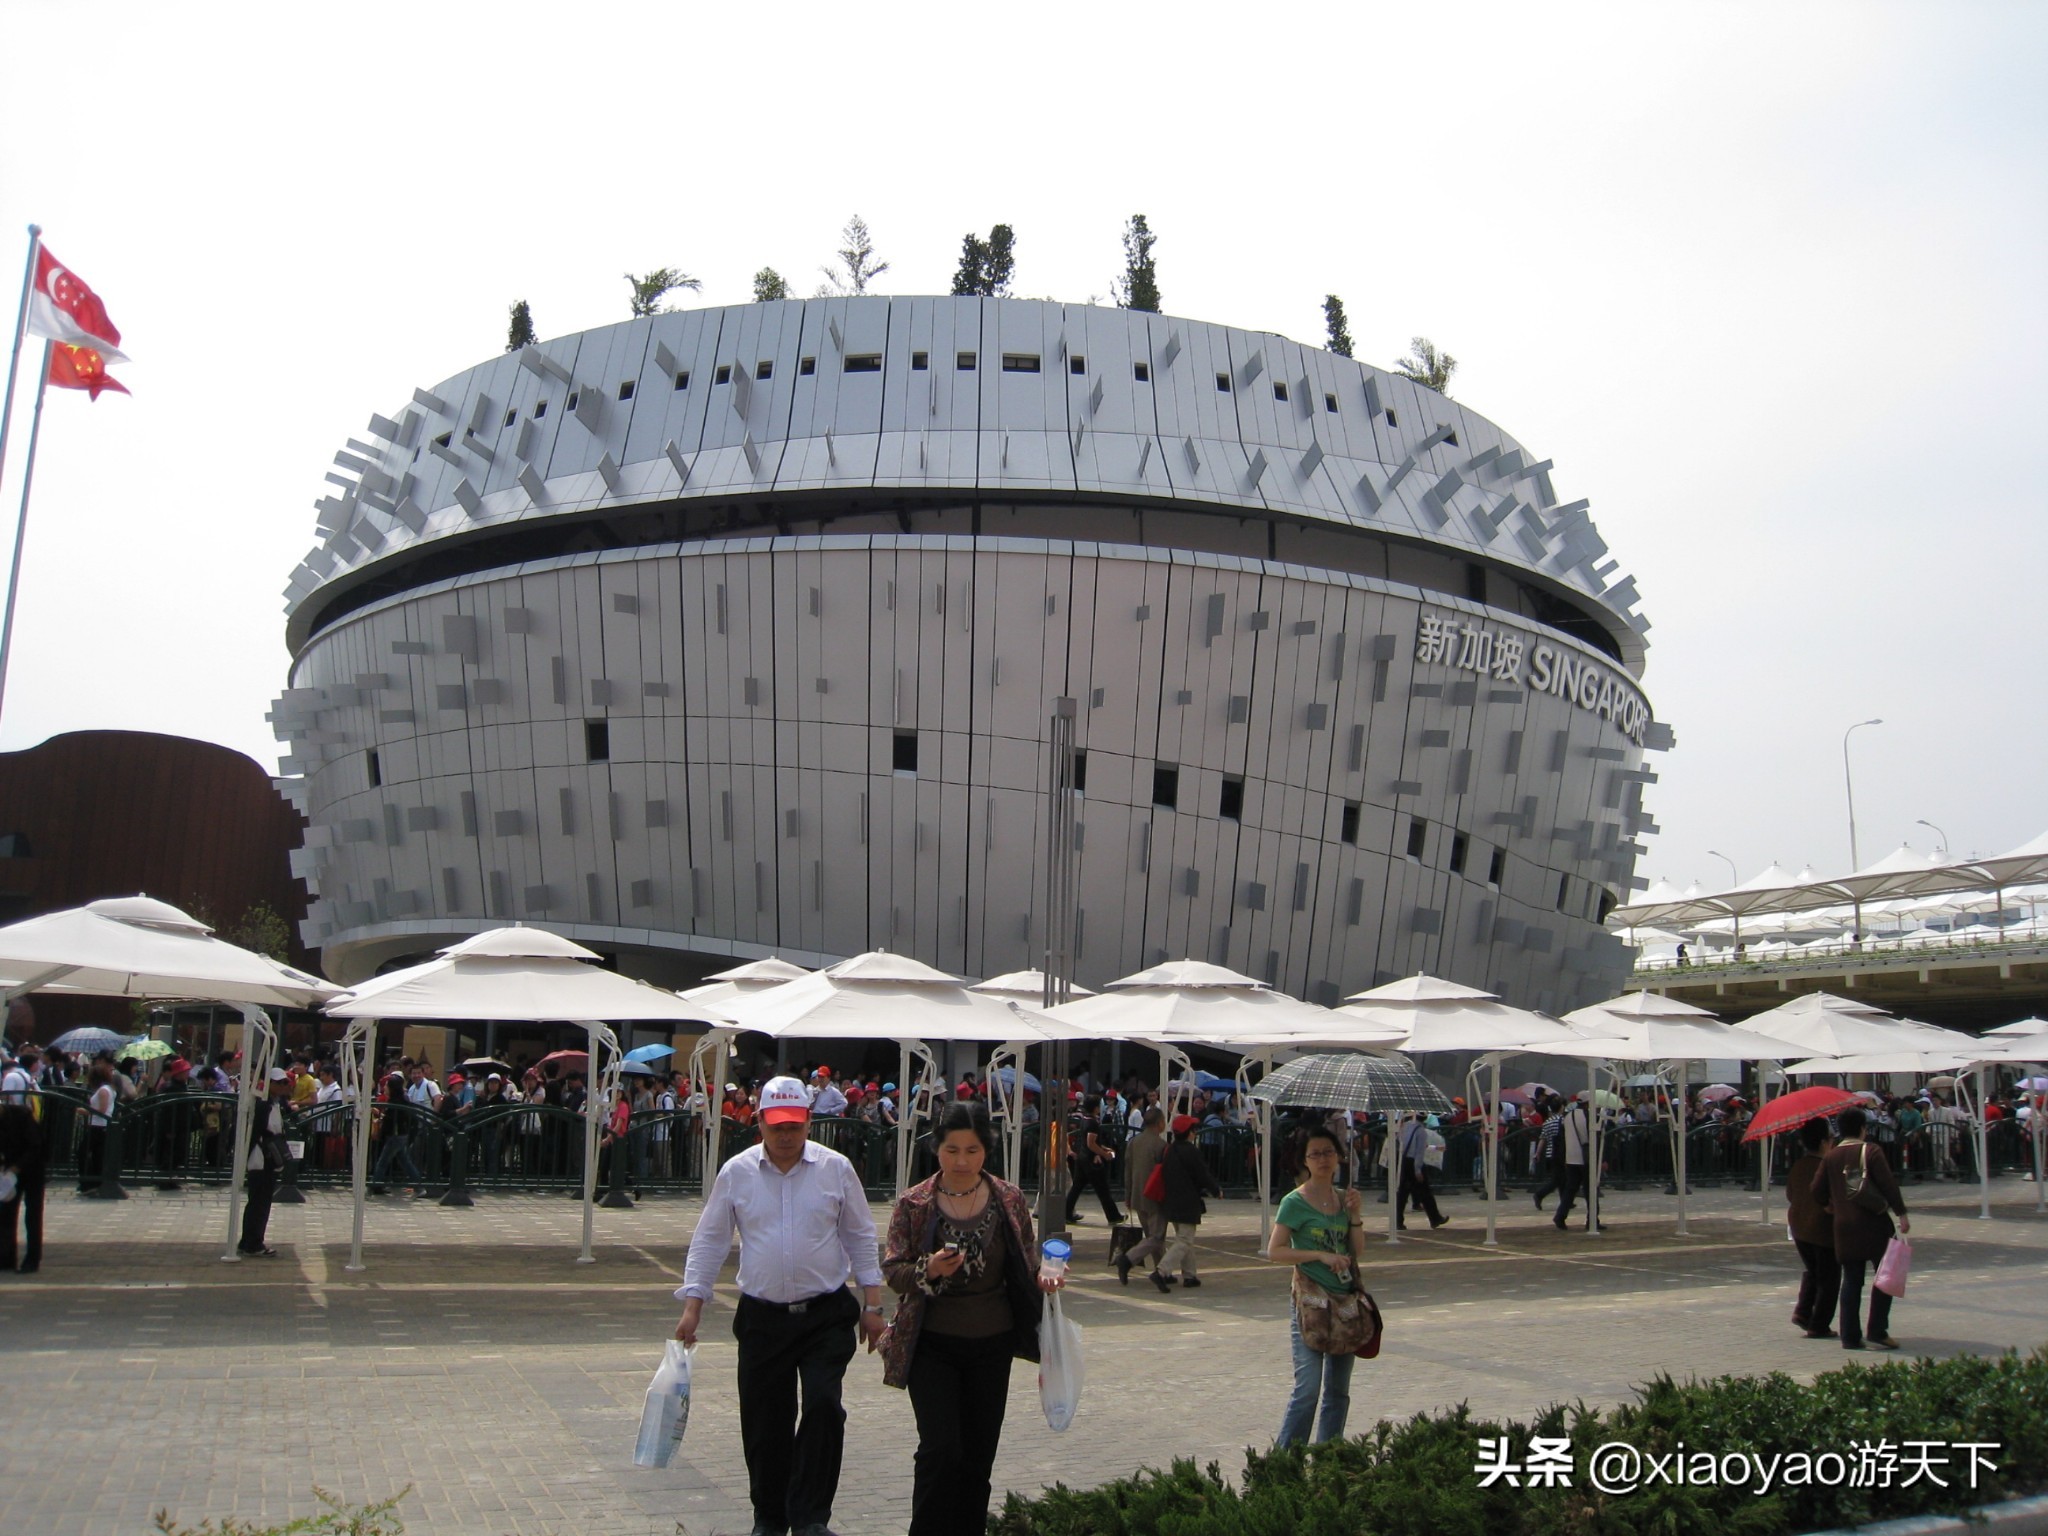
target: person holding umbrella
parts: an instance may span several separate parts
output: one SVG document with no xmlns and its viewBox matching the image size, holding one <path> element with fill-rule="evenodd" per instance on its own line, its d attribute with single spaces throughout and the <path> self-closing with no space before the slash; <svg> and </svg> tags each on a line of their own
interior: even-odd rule
<svg viewBox="0 0 2048 1536">
<path fill-rule="evenodd" d="M 1840 1291 L 1841 1272 L 1835 1255 L 1832 1218 L 1814 1191 L 1829 1140 L 1826 1121 L 1816 1116 L 1798 1128 L 1804 1152 L 1787 1171 L 1788 1223 L 1804 1270 L 1791 1319 L 1810 1338 L 1832 1338 L 1834 1314 Z"/>
</svg>

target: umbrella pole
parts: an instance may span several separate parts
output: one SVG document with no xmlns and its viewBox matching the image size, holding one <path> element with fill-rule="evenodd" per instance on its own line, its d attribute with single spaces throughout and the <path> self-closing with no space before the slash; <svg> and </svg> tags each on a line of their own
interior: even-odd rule
<svg viewBox="0 0 2048 1536">
<path fill-rule="evenodd" d="M 348 1272 L 361 1272 L 364 1267 L 362 1255 L 365 1220 L 371 1120 L 373 1112 L 373 1059 L 378 1020 L 362 1020 L 352 1023 L 344 1043 L 344 1059 L 352 1069 L 354 1087 L 351 1147 L 352 1226 Z"/>
<path fill-rule="evenodd" d="M 1499 1113 L 1498 1108 L 1499 1100 L 1500 1052 L 1489 1053 L 1490 1073 L 1490 1091 L 1485 1114 L 1484 1135 L 1486 1154 L 1487 1235 L 1484 1246 L 1497 1247 Z"/>
<path fill-rule="evenodd" d="M 1389 1244 L 1398 1244 L 1400 1240 L 1398 1233 L 1399 1210 L 1398 1201 L 1398 1178 L 1401 1167 L 1399 1144 L 1400 1129 L 1393 1112 L 1386 1115 L 1387 1139 L 1383 1146 L 1383 1158 L 1387 1163 L 1387 1187 L 1389 1210 L 1387 1221 L 1387 1236 Z"/>
<path fill-rule="evenodd" d="M 259 1079 L 264 1080 L 264 1097 L 268 1094 L 267 1075 L 272 1062 L 274 1042 L 267 1014 L 254 1005 L 242 1004 L 236 1006 L 243 1017 L 243 1066 L 238 1092 L 223 1262 L 238 1262 L 239 1226 L 243 1203 L 250 1126 L 256 1099 L 255 1086 Z"/>
<path fill-rule="evenodd" d="M 1678 1204 L 1676 1235 L 1689 1235 L 1687 1223 L 1687 1131 L 1686 1110 L 1687 1062 L 1681 1059 L 1674 1063 L 1676 1080 L 1674 1101 L 1672 1107 L 1677 1140 L 1675 1161 Z"/>
<path fill-rule="evenodd" d="M 1771 1157 L 1775 1142 L 1766 1136 L 1758 1141 L 1759 1169 L 1759 1187 L 1761 1199 L 1760 1220 L 1767 1225 L 1771 1222 Z M 1757 1095 L 1759 1107 L 1765 1100 L 1768 1075 L 1778 1063 L 1761 1060 L 1758 1065 Z"/>
<path fill-rule="evenodd" d="M 586 1076 L 582 1210 L 582 1241 L 577 1263 L 594 1263 L 593 1247 L 596 1170 L 600 1124 L 608 1110 L 598 1073 L 589 1069 Z M 587 1068 L 595 1068 L 602 1024 L 586 1021 L 581 1024 L 588 1034 Z"/>
<path fill-rule="evenodd" d="M 1988 1069 L 1980 1064 L 1975 1070 L 1978 1088 L 1976 1109 L 1978 1158 L 1980 1187 L 1980 1220 L 1993 1220 L 1990 1205 L 1988 1155 L 1988 1124 L 1985 1114 L 1989 1091 Z"/>
</svg>

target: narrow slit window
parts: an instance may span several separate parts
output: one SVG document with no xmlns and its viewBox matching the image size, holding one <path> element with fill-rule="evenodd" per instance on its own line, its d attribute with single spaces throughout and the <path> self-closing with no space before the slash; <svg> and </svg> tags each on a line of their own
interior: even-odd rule
<svg viewBox="0 0 2048 1536">
<path fill-rule="evenodd" d="M 441 434 L 433 439 L 434 445 L 444 448 L 449 448 L 452 443 L 452 428 L 451 431 Z"/>
<path fill-rule="evenodd" d="M 956 353 L 956 371 L 975 371 L 977 364 L 976 352 L 968 351 Z"/>
<path fill-rule="evenodd" d="M 731 381 L 732 367 L 728 363 L 716 367 L 714 375 L 714 386 L 728 385 Z"/>
<path fill-rule="evenodd" d="M 1391 408 L 1387 408 L 1384 412 L 1386 423 L 1390 428 L 1398 428 L 1398 423 L 1395 411 Z"/>
<path fill-rule="evenodd" d="M 773 375 L 773 360 L 761 360 L 756 364 L 755 376 L 757 380 L 770 380 Z"/>
<path fill-rule="evenodd" d="M 368 785 L 373 788 L 380 787 L 382 783 L 380 754 L 377 749 L 372 748 L 367 751 L 366 756 L 367 775 Z"/>
<path fill-rule="evenodd" d="M 1220 818 L 1241 821 L 1243 814 L 1244 792 L 1244 780 L 1236 777 L 1226 777 L 1221 780 L 1218 814 Z"/>
<path fill-rule="evenodd" d="M 925 351 L 913 351 L 911 355 L 911 367 L 913 371 L 927 371 L 929 367 L 929 353 Z"/>
<path fill-rule="evenodd" d="M 1460 832 L 1453 834 L 1448 866 L 1452 873 L 1462 875 L 1466 867 L 1469 845 L 1467 835 Z"/>
<path fill-rule="evenodd" d="M 880 354 L 851 354 L 844 359 L 843 369 L 844 373 L 877 373 L 881 371 L 882 363 Z"/>
<path fill-rule="evenodd" d="M 1073 755 L 1073 789 L 1078 794 L 1085 794 L 1087 774 L 1087 751 L 1078 749 Z"/>
<path fill-rule="evenodd" d="M 593 763 L 608 762 L 610 758 L 608 722 L 603 720 L 585 720 L 584 725 L 586 760 Z"/>
<path fill-rule="evenodd" d="M 1153 775 L 1152 802 L 1155 806 L 1170 809 L 1177 808 L 1179 781 L 1178 767 L 1170 764 L 1155 764 Z"/>
<path fill-rule="evenodd" d="M 674 390 L 680 392 L 689 389 L 691 375 L 688 370 L 680 370 L 675 374 L 674 383 Z"/>
<path fill-rule="evenodd" d="M 1150 371 L 1148 362 L 1139 361 L 1134 363 L 1134 377 L 1137 382 L 1144 383 L 1150 383 Z"/>
<path fill-rule="evenodd" d="M 914 775 L 918 772 L 919 753 L 918 748 L 918 734 L 914 731 L 897 731 L 892 736 L 892 772 Z"/>
<path fill-rule="evenodd" d="M 1078 355 L 1071 355 L 1069 359 L 1069 371 L 1072 376 L 1086 376 L 1086 361 L 1084 356 Z"/>
<path fill-rule="evenodd" d="M 549 402 L 543 398 L 536 403 L 533 412 L 533 418 L 537 420 L 545 417 L 547 413 Z"/>
<path fill-rule="evenodd" d="M 1560 913 L 1568 910 L 1571 877 L 1567 874 L 1560 876 L 1555 907 Z"/>
<path fill-rule="evenodd" d="M 567 408 L 573 413 L 577 410 L 580 397 L 580 393 L 573 393 L 568 397 L 567 404 Z"/>
<path fill-rule="evenodd" d="M 1446 444 L 1453 447 L 1459 446 L 1459 439 L 1454 429 L 1447 432 L 1445 440 Z"/>
<path fill-rule="evenodd" d="M 1333 392 L 1326 392 L 1324 397 L 1326 413 L 1335 413 L 1339 412 L 1339 404 L 1337 395 Z"/>
<path fill-rule="evenodd" d="M 516 407 L 507 410 L 503 423 L 503 426 L 508 428 L 515 424 L 517 417 Z"/>
<path fill-rule="evenodd" d="M 816 371 L 816 357 L 804 357 L 800 359 L 799 368 L 800 375 L 805 377 L 814 376 Z"/>
<path fill-rule="evenodd" d="M 1229 394 L 1231 391 L 1231 384 L 1229 374 L 1220 372 L 1215 375 L 1217 392 Z"/>
<path fill-rule="evenodd" d="M 1289 387 L 1285 382 L 1276 380 L 1273 384 L 1273 393 L 1276 401 L 1285 402 L 1289 400 Z"/>
<path fill-rule="evenodd" d="M 1359 802 L 1345 802 L 1342 807 L 1340 818 L 1340 840 L 1347 845 L 1357 846 L 1360 834 L 1361 806 Z"/>
<path fill-rule="evenodd" d="M 1407 835 L 1406 854 L 1409 859 L 1420 860 L 1424 855 L 1426 844 L 1428 824 L 1423 818 L 1413 818 L 1410 822 Z"/>
<path fill-rule="evenodd" d="M 1487 882 L 1491 885 L 1497 887 L 1501 884 L 1505 870 L 1505 853 L 1503 849 L 1495 848 L 1490 855 Z"/>
<path fill-rule="evenodd" d="M 621 401 L 630 401 L 634 396 L 636 386 L 635 381 L 627 380 L 620 383 L 617 393 L 617 399 Z"/>
<path fill-rule="evenodd" d="M 1011 353 L 1004 353 L 1002 357 L 1002 371 L 1006 373 L 1028 373 L 1035 374 L 1041 372 L 1041 359 L 1039 355 Z"/>
</svg>

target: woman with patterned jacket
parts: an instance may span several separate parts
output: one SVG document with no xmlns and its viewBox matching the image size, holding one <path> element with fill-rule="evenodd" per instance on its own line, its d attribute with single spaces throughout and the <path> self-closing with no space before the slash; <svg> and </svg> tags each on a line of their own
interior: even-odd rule
<svg viewBox="0 0 2048 1536">
<path fill-rule="evenodd" d="M 986 1108 L 970 1100 L 943 1110 L 934 1131 L 940 1171 L 904 1194 L 890 1223 L 883 1260 L 884 1280 L 902 1299 L 881 1344 L 885 1384 L 909 1390 L 918 1431 L 909 1536 L 946 1536 L 985 1528 L 1013 1357 L 1036 1362 L 1043 1293 L 1064 1283 L 1042 1275 L 1029 1206 L 1021 1190 L 984 1170 L 994 1140 Z"/>
</svg>

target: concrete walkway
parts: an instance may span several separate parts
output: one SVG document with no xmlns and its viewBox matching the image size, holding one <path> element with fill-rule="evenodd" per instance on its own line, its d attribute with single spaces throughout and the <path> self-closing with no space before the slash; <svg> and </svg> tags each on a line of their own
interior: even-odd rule
<svg viewBox="0 0 2048 1536">
<path fill-rule="evenodd" d="M 224 1195 L 142 1192 L 115 1205 L 60 1194 L 51 1197 L 49 1253 L 38 1276 L 0 1275 L 0 1529 L 49 1536 L 122 1536 L 149 1531 L 151 1514 L 277 1521 L 316 1511 L 315 1485 L 359 1502 L 413 1488 L 400 1507 L 409 1532 L 477 1536 L 746 1532 L 750 1527 L 732 1381 L 729 1283 L 707 1326 L 689 1435 L 672 1469 L 640 1472 L 629 1466 L 640 1398 L 679 1309 L 673 1299 L 697 1202 L 651 1199 L 632 1212 L 599 1211 L 599 1262 L 575 1264 L 580 1209 L 563 1197 L 490 1197 L 463 1211 L 402 1199 L 372 1202 L 367 1271 L 347 1274 L 347 1201 L 327 1192 L 277 1212 L 270 1231 L 280 1259 L 221 1263 Z M 1692 1236 L 1672 1235 L 1673 1200 L 1650 1192 L 1609 1197 L 1606 1235 L 1560 1234 L 1524 1201 L 1508 1209 L 1499 1249 L 1483 1249 L 1483 1208 L 1471 1197 L 1446 1200 L 1451 1226 L 1370 1246 L 1368 1278 L 1388 1317 L 1386 1353 L 1356 1373 L 1351 1428 L 1469 1400 L 1479 1411 L 1524 1416 L 1554 1399 L 1621 1400 L 1651 1374 L 1811 1373 L 1880 1358 L 1805 1339 L 1787 1322 L 1798 1266 L 1781 1221 L 1761 1221 L 1756 1193 L 1702 1193 L 1692 1201 Z M 1270 1443 L 1289 1389 L 1286 1275 L 1257 1257 L 1257 1207 L 1229 1201 L 1204 1226 L 1203 1289 L 1164 1297 L 1140 1279 L 1124 1290 L 1104 1264 L 1101 1224 L 1082 1224 L 1070 1312 L 1087 1330 L 1089 1386 L 1079 1420 L 1064 1436 L 1045 1429 L 1030 1367 L 1017 1370 L 996 1486 L 1032 1491 L 1055 1479 L 1082 1486 L 1184 1455 L 1240 1466 L 1242 1447 Z M 2035 1215 L 2032 1184 L 2000 1180 L 1994 1221 L 1977 1221 L 1973 1189 L 1913 1186 L 1915 1276 L 1893 1326 L 1908 1351 L 1939 1356 L 2048 1342 L 2048 1220 Z M 849 1452 L 833 1526 L 847 1536 L 879 1536 L 905 1528 L 915 1438 L 908 1398 L 881 1385 L 878 1361 L 860 1355 L 848 1375 Z"/>
</svg>

